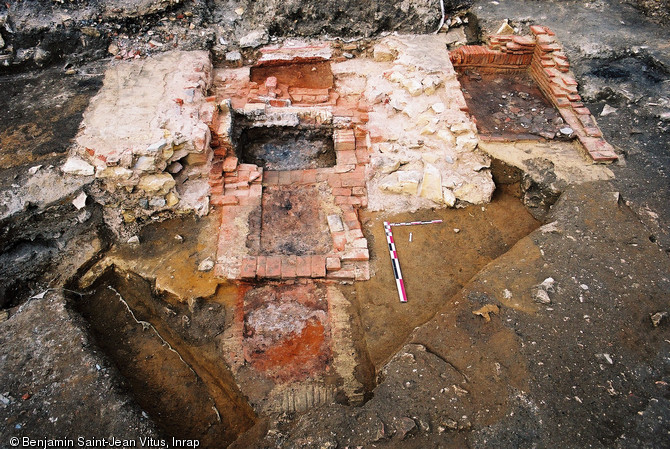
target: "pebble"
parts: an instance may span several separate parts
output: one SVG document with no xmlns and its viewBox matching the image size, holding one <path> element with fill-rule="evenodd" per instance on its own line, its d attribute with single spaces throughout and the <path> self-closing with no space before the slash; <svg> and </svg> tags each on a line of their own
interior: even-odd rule
<svg viewBox="0 0 670 449">
<path fill-rule="evenodd" d="M 210 271 L 214 268 L 215 264 L 213 260 L 209 257 L 200 262 L 200 263 L 198 267 L 198 271 L 201 271 L 206 272 Z"/>
<path fill-rule="evenodd" d="M 459 233 L 460 231 L 460 229 L 459 228 L 455 228 L 453 229 L 454 233 Z"/>
<path fill-rule="evenodd" d="M 137 236 L 131 236 L 127 241 L 128 244 L 139 244 L 140 242 L 139 237 Z"/>
<path fill-rule="evenodd" d="M 662 322 L 666 317 L 667 319 L 668 313 L 664 311 L 662 312 L 658 312 L 652 315 L 651 316 L 650 318 L 654 327 L 658 327 Z"/>
</svg>

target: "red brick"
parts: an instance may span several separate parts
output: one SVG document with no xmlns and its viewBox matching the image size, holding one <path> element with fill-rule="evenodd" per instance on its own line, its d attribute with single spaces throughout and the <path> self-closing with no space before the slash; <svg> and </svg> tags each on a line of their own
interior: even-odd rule
<svg viewBox="0 0 670 449">
<path fill-rule="evenodd" d="M 356 152 L 353 148 L 352 150 L 337 150 L 337 165 L 353 165 L 357 164 Z"/>
<path fill-rule="evenodd" d="M 281 268 L 282 264 L 282 258 L 279 256 L 268 256 L 266 263 L 266 274 L 267 278 L 276 279 L 280 279 L 282 272 Z"/>
<path fill-rule="evenodd" d="M 345 247 L 347 241 L 346 234 L 343 232 L 334 232 L 336 233 L 332 233 L 333 242 L 333 246 L 336 251 L 343 251 Z"/>
<path fill-rule="evenodd" d="M 238 158 L 233 156 L 229 156 L 223 161 L 223 165 L 222 167 L 224 172 L 232 172 L 236 170 L 238 162 Z"/>
<path fill-rule="evenodd" d="M 250 186 L 250 189 L 249 196 L 258 198 L 262 196 L 262 185 L 258 184 L 254 184 Z"/>
<path fill-rule="evenodd" d="M 266 269 L 267 257 L 265 256 L 258 256 L 256 259 L 257 263 L 256 270 L 256 274 L 259 279 L 267 277 L 266 276 Z"/>
<path fill-rule="evenodd" d="M 586 108 L 577 108 L 574 110 L 577 114 L 582 115 L 590 115 L 590 110 Z"/>
<path fill-rule="evenodd" d="M 291 183 L 291 175 L 290 171 L 280 171 L 279 174 L 279 179 L 278 181 L 279 185 L 290 185 Z"/>
<path fill-rule="evenodd" d="M 355 138 L 354 131 L 350 129 L 346 129 L 344 130 L 336 130 L 333 136 L 334 140 L 335 150 L 339 152 L 340 151 L 355 150 L 355 145 L 356 141 Z"/>
<path fill-rule="evenodd" d="M 331 193 L 335 196 L 349 196 L 352 194 L 352 190 L 353 189 L 349 188 L 339 187 L 341 188 L 333 188 Z"/>
<path fill-rule="evenodd" d="M 366 193 L 367 189 L 364 187 L 353 187 L 352 190 L 352 194 L 358 196 L 364 196 Z"/>
<path fill-rule="evenodd" d="M 355 240 L 356 239 L 362 238 L 364 237 L 363 233 L 361 229 L 351 229 L 349 233 L 350 238 Z"/>
<path fill-rule="evenodd" d="M 364 187 L 366 183 L 365 182 L 365 178 L 364 173 L 360 172 L 351 172 L 342 174 L 341 183 L 342 187 Z"/>
<path fill-rule="evenodd" d="M 282 258 L 281 275 L 282 279 L 292 279 L 297 277 L 297 256 L 286 256 Z"/>
<path fill-rule="evenodd" d="M 279 172 L 275 171 L 265 171 L 263 175 L 263 184 L 268 185 L 277 185 L 279 182 Z"/>
<path fill-rule="evenodd" d="M 370 155 L 367 149 L 367 148 L 365 149 L 358 149 L 355 151 L 358 164 L 365 164 L 369 163 L 370 159 Z"/>
<path fill-rule="evenodd" d="M 237 197 L 232 195 L 226 195 L 221 198 L 221 204 L 224 205 L 236 205 L 240 202 L 239 201 Z"/>
<path fill-rule="evenodd" d="M 356 267 L 355 274 L 355 280 L 360 281 L 365 281 L 370 279 L 370 270 L 369 263 L 361 263 Z"/>
<path fill-rule="evenodd" d="M 338 174 L 330 174 L 328 177 L 328 184 L 329 184 L 331 188 L 338 188 L 342 186 L 342 181 L 341 183 L 342 175 Z"/>
<path fill-rule="evenodd" d="M 326 257 L 322 255 L 314 255 L 310 257 L 311 275 L 312 278 L 325 277 L 326 275 Z"/>
<path fill-rule="evenodd" d="M 531 32 L 536 35 L 545 34 L 546 34 L 544 27 L 535 25 L 532 25 L 530 28 Z"/>
<path fill-rule="evenodd" d="M 257 262 L 254 257 L 245 257 L 242 261 L 241 266 L 240 277 L 243 279 L 251 279 L 255 278 L 256 274 L 256 268 Z"/>
<path fill-rule="evenodd" d="M 302 171 L 302 177 L 301 182 L 305 184 L 311 184 L 316 182 L 316 178 L 317 170 L 315 169 L 309 169 Z"/>
<path fill-rule="evenodd" d="M 337 271 L 333 271 L 328 273 L 327 277 L 331 279 L 342 280 L 354 280 L 356 276 L 355 268 L 351 267 L 346 267 L 348 268 L 341 269 Z"/>
<path fill-rule="evenodd" d="M 365 261 L 369 260 L 369 252 L 367 248 L 354 248 L 345 252 L 342 258 L 343 261 Z"/>
<path fill-rule="evenodd" d="M 296 275 L 299 277 L 311 277 L 311 256 L 300 256 L 296 258 Z"/>
<path fill-rule="evenodd" d="M 275 89 L 277 86 L 277 78 L 273 76 L 271 76 L 267 78 L 265 82 L 265 87 L 269 89 Z"/>
<path fill-rule="evenodd" d="M 341 261 L 339 257 L 327 257 L 326 260 L 326 270 L 329 271 L 336 271 L 341 269 Z"/>
</svg>

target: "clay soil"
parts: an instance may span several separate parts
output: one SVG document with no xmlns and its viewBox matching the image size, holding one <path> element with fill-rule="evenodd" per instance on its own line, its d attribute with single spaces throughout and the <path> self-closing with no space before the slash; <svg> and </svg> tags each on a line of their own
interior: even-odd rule
<svg viewBox="0 0 670 449">
<path fill-rule="evenodd" d="M 484 207 L 469 207 L 465 209 L 424 211 L 388 216 L 383 213 L 361 213 L 370 246 L 373 276 L 369 282 L 357 283 L 349 289 L 349 294 L 357 300 L 370 356 L 374 364 L 378 368 L 401 347 L 413 329 L 426 322 L 484 266 L 507 251 L 520 239 L 538 227 L 540 223 L 531 216 L 517 198 L 503 193 L 496 193 L 492 202 Z M 399 302 L 383 227 L 383 221 L 399 222 L 442 219 L 442 224 L 396 227 L 392 228 L 409 302 L 403 304 Z"/>
</svg>

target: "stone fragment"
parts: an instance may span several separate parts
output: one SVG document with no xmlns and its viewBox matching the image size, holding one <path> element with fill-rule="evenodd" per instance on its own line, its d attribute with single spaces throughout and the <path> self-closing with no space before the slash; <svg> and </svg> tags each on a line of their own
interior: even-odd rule
<svg viewBox="0 0 670 449">
<path fill-rule="evenodd" d="M 72 202 L 76 209 L 80 210 L 85 207 L 86 203 L 87 196 L 85 192 L 82 191 Z"/>
<path fill-rule="evenodd" d="M 473 314 L 481 316 L 484 318 L 485 322 L 491 322 L 490 313 L 497 314 L 499 313 L 499 307 L 496 305 L 490 304 L 488 304 L 484 306 L 477 310 L 472 312 Z"/>
<path fill-rule="evenodd" d="M 498 30 L 497 30 L 495 34 L 500 35 L 512 35 L 514 34 L 514 30 L 509 24 L 506 20 L 502 22 L 502 23 Z"/>
<path fill-rule="evenodd" d="M 417 428 L 416 423 L 412 418 L 404 417 L 399 419 L 396 423 L 396 438 L 402 440 L 406 438 L 411 432 Z"/>
<path fill-rule="evenodd" d="M 133 245 L 141 243 L 138 236 L 131 236 L 127 241 L 128 244 L 133 244 Z"/>
<path fill-rule="evenodd" d="M 147 172 L 154 171 L 156 168 L 156 161 L 154 157 L 148 156 L 140 156 L 134 166 L 134 170 L 138 171 Z"/>
<path fill-rule="evenodd" d="M 425 164 L 421 188 L 419 195 L 422 197 L 427 198 L 439 204 L 443 203 L 443 197 L 441 177 L 440 171 L 433 164 Z"/>
<path fill-rule="evenodd" d="M 441 114 L 442 113 L 446 110 L 446 106 L 441 102 L 439 102 L 432 105 L 431 106 L 432 110 L 437 114 Z"/>
<path fill-rule="evenodd" d="M 263 29 L 259 30 L 255 30 L 241 38 L 239 43 L 241 48 L 256 48 L 266 44 L 269 42 L 269 37 L 267 31 Z"/>
<path fill-rule="evenodd" d="M 162 173 L 160 174 L 150 175 L 142 177 L 139 182 L 138 188 L 148 193 L 162 193 L 167 194 L 168 191 L 175 186 L 175 180 L 169 173 Z"/>
<path fill-rule="evenodd" d="M 240 52 L 238 51 L 230 51 L 226 53 L 225 54 L 225 60 L 229 62 L 237 63 L 242 61 L 242 56 Z"/>
<path fill-rule="evenodd" d="M 662 322 L 662 321 L 668 317 L 668 313 L 664 311 L 660 312 L 658 312 L 653 314 L 650 318 L 654 327 L 658 327 Z"/>
<path fill-rule="evenodd" d="M 376 44 L 373 50 L 373 56 L 374 60 L 379 62 L 388 61 L 392 61 L 396 58 L 396 54 L 386 43 L 383 42 Z"/>
<path fill-rule="evenodd" d="M 214 268 L 215 262 L 209 257 L 203 260 L 202 260 L 198 266 L 198 271 L 206 272 L 210 271 Z"/>
<path fill-rule="evenodd" d="M 331 233 L 344 231 L 344 226 L 341 217 L 338 215 L 333 215 L 335 214 L 331 215 L 327 216 L 328 225 L 330 229 Z"/>
<path fill-rule="evenodd" d="M 448 188 L 443 188 L 443 199 L 444 203 L 450 207 L 454 207 L 454 206 L 456 202 L 456 197 L 452 190 Z"/>
<path fill-rule="evenodd" d="M 60 169 L 65 173 L 74 175 L 87 176 L 92 176 L 95 171 L 94 167 L 90 164 L 82 159 L 76 156 L 72 156 L 67 159 L 65 163 Z"/>
<path fill-rule="evenodd" d="M 173 174 L 173 175 L 178 173 L 183 169 L 183 165 L 180 163 L 175 161 L 167 166 L 167 169 L 168 173 Z"/>
<path fill-rule="evenodd" d="M 617 112 L 617 108 L 611 107 L 610 105 L 606 104 L 600 114 L 601 117 L 607 116 L 613 114 Z"/>
<path fill-rule="evenodd" d="M 28 172 L 31 175 L 35 175 L 39 169 L 43 166 L 41 165 L 36 165 L 38 166 L 34 166 L 29 169 Z"/>
<path fill-rule="evenodd" d="M 101 178 L 125 179 L 129 179 L 133 175 L 133 171 L 129 169 L 121 167 L 108 167 L 103 169 L 96 172 L 96 177 Z"/>
<path fill-rule="evenodd" d="M 379 185 L 380 190 L 392 193 L 415 195 L 418 191 L 419 183 L 421 179 L 421 172 L 415 171 L 399 171 L 389 175 L 384 178 Z"/>
<path fill-rule="evenodd" d="M 416 96 L 421 95 L 423 92 L 423 86 L 422 84 L 419 80 L 411 78 L 413 79 L 408 79 L 403 83 L 403 87 L 411 94 L 409 95 Z"/>
</svg>

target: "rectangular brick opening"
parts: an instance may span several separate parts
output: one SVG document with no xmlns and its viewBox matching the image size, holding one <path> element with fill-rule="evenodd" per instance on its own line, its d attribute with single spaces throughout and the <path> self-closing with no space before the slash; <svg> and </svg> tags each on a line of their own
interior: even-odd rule
<svg viewBox="0 0 670 449">
<path fill-rule="evenodd" d="M 456 71 L 470 112 L 476 119 L 479 132 L 484 136 L 500 137 L 509 140 L 521 139 L 528 140 L 546 139 L 550 140 L 561 136 L 560 129 L 566 126 L 558 111 L 544 95 L 529 73 L 525 70 L 507 71 L 478 70 L 474 68 L 464 68 Z"/>
<path fill-rule="evenodd" d="M 326 212 L 322 204 L 321 196 L 316 185 L 288 186 L 264 186 L 261 206 L 255 213 L 250 216 L 250 234 L 257 237 L 248 240 L 248 246 L 252 253 L 265 256 L 299 256 L 325 254 L 329 253 L 333 248 L 332 238 L 328 225 Z"/>
<path fill-rule="evenodd" d="M 327 127 L 317 128 L 283 127 L 248 127 L 243 129 L 237 142 L 237 155 L 243 163 L 255 164 L 267 170 L 293 170 L 332 167 L 336 165 L 336 156 L 333 139 L 333 130 Z"/>
</svg>

